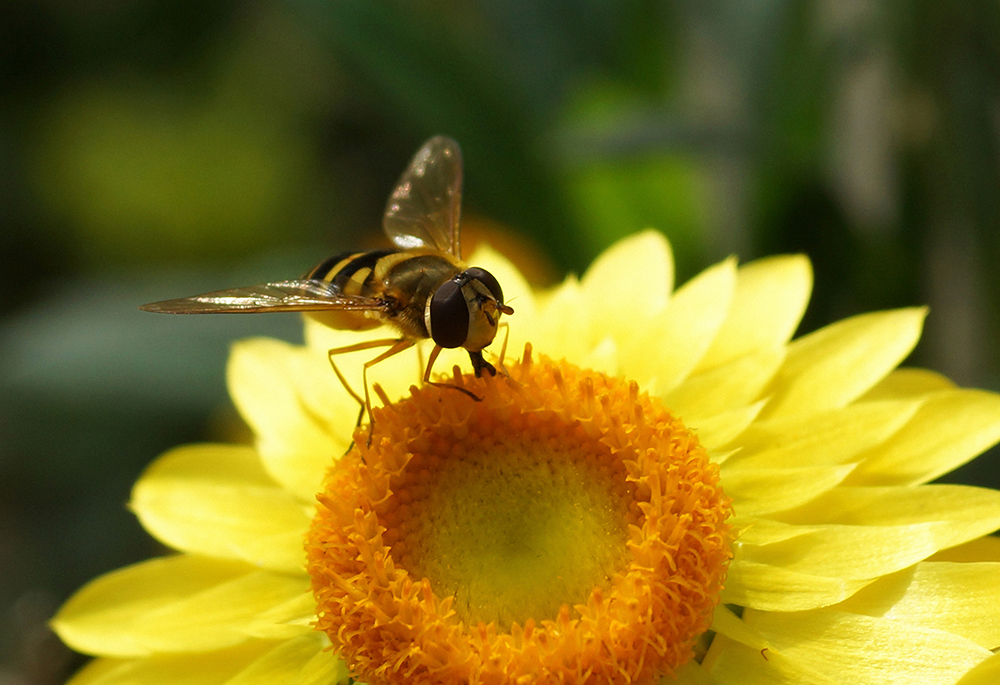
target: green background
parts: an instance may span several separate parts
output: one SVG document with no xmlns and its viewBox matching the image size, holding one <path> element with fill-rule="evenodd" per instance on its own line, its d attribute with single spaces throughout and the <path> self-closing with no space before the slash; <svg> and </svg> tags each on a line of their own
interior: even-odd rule
<svg viewBox="0 0 1000 685">
<path fill-rule="evenodd" d="M 237 430 L 222 375 L 229 342 L 249 335 L 301 336 L 295 316 L 176 319 L 139 313 L 135 306 L 156 299 L 297 276 L 335 251 L 374 244 L 387 195 L 412 154 L 431 134 L 450 134 L 464 147 L 467 233 L 538 258 L 531 272 L 540 285 L 580 270 L 615 239 L 650 226 L 665 232 L 675 248 L 680 282 L 731 253 L 744 260 L 780 252 L 806 252 L 817 270 L 815 294 L 800 333 L 860 311 L 929 303 L 925 337 L 910 362 L 940 370 L 963 384 L 998 389 L 997 313 L 1000 283 L 1000 4 L 994 2 L 815 0 L 373 2 L 369 0 L 288 0 L 278 3 L 216 0 L 12 1 L 0 6 L 0 524 L 0 683 L 59 683 L 78 664 L 43 624 L 70 591 L 99 573 L 161 552 L 124 508 L 130 486 L 145 464 L 171 445 L 206 439 L 230 439 Z M 995 453 L 949 477 L 998 487 Z M 641 291 L 644 274 L 622 273 Z"/>
</svg>

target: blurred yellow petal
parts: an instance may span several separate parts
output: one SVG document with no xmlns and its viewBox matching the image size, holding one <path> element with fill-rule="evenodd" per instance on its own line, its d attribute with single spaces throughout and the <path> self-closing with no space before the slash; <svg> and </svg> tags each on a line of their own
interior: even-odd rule
<svg viewBox="0 0 1000 685">
<path fill-rule="evenodd" d="M 808 259 L 799 254 L 761 259 L 744 265 L 737 270 L 735 290 L 727 316 L 711 346 L 699 363 L 696 370 L 704 371 L 733 361 L 745 356 L 782 349 L 794 332 L 805 310 L 812 287 L 812 270 Z"/>
<path fill-rule="evenodd" d="M 654 394 L 665 395 L 687 377 L 699 362 L 714 339 L 729 310 L 736 278 L 736 261 L 729 259 L 707 269 L 680 288 L 671 299 L 661 316 L 634 320 L 632 327 L 632 340 L 627 350 L 623 350 L 622 371 L 644 385 L 651 383 Z"/>
<path fill-rule="evenodd" d="M 159 652 L 186 651 L 203 652 L 246 642 L 248 638 L 243 628 L 247 620 L 270 608 L 276 603 L 302 594 L 308 587 L 306 576 L 287 576 L 254 570 L 245 564 L 183 555 L 152 560 L 118 570 L 94 580 L 79 591 L 65 604 L 52 621 L 52 626 L 65 642 L 80 651 L 120 657 L 145 656 Z"/>
<path fill-rule="evenodd" d="M 673 288 L 673 259 L 670 245 L 659 232 L 648 230 L 620 240 L 602 253 L 584 274 L 581 283 L 583 295 L 598 331 L 598 336 L 631 331 L 636 321 L 643 321 L 659 315 L 666 306 Z"/>
<path fill-rule="evenodd" d="M 308 590 L 308 582 L 302 575 L 288 576 L 264 571 L 252 572 L 163 606 L 147 614 L 143 619 L 148 635 L 148 643 L 158 651 L 201 651 L 210 641 L 205 637 L 231 634 L 249 638 L 248 624 L 264 613 L 273 615 L 273 607 L 299 597 Z M 293 627 L 295 634 L 311 632 L 308 626 Z M 292 632 L 286 624 L 282 632 Z"/>
<path fill-rule="evenodd" d="M 869 401 L 917 398 L 941 391 L 955 389 L 955 385 L 950 379 L 936 372 L 918 368 L 899 368 L 894 370 L 864 395 L 859 400 L 864 401 Z"/>
<path fill-rule="evenodd" d="M 754 404 L 712 416 L 704 417 L 686 417 L 690 422 L 691 427 L 698 433 L 699 438 L 707 449 L 715 451 L 729 444 L 747 428 L 751 425 L 763 408 L 765 402 L 759 402 Z"/>
<path fill-rule="evenodd" d="M 288 639 L 313 630 L 313 624 L 315 620 L 315 601 L 310 590 L 280 602 L 264 611 L 257 614 L 245 624 L 244 630 L 248 635 L 264 639 Z"/>
<path fill-rule="evenodd" d="M 705 669 L 695 659 L 687 662 L 674 671 L 674 678 L 671 682 L 677 683 L 677 685 L 711 685 L 715 682 Z"/>
<path fill-rule="evenodd" d="M 325 470 L 331 459 L 342 454 L 348 447 L 355 411 L 339 421 L 341 435 L 332 434 L 329 426 L 304 407 L 299 395 L 299 386 L 294 358 L 303 353 L 301 349 L 280 341 L 263 339 L 251 339 L 233 345 L 228 368 L 229 388 L 234 403 L 257 437 L 257 449 L 269 474 L 283 486 L 303 500 L 310 501 Z"/>
<path fill-rule="evenodd" d="M 232 648 L 200 654 L 160 655 L 138 660 L 97 659 L 90 663 L 69 681 L 67 685 L 158 685 L 168 683 L 172 685 L 221 685 L 274 646 L 271 642 L 255 642 Z"/>
<path fill-rule="evenodd" d="M 337 658 L 329 652 L 329 642 L 322 633 L 313 632 L 277 645 L 254 661 L 246 668 L 227 681 L 225 685 L 329 685 L 348 682 L 349 673 L 342 659 Z"/>
<path fill-rule="evenodd" d="M 165 543 L 179 550 L 210 555 L 218 558 L 243 560 L 253 565 L 277 570 L 302 571 L 302 531 L 310 519 L 310 508 L 299 502 L 265 474 L 256 453 L 250 448 L 222 445 L 193 445 L 174 449 L 161 457 L 149 467 L 134 487 L 130 506 L 147 529 Z"/>
<path fill-rule="evenodd" d="M 789 344 L 787 357 L 773 384 L 773 399 L 762 415 L 767 418 L 804 414 L 843 407 L 875 385 L 908 355 L 918 340 L 926 313 L 924 309 L 912 308 L 856 316 L 830 325 Z"/>
<path fill-rule="evenodd" d="M 566 278 L 562 284 L 540 298 L 536 329 L 530 333 L 531 343 L 539 350 L 557 350 L 558 358 L 565 359 L 571 363 L 582 365 L 587 356 L 598 342 L 591 339 L 591 332 L 589 323 L 591 315 L 590 304 L 586 302 L 580 284 L 573 276 Z M 521 350 L 514 350 L 518 355 Z"/>
<path fill-rule="evenodd" d="M 746 355 L 689 377 L 680 386 L 662 396 L 664 403 L 680 416 L 710 416 L 748 405 L 760 398 L 762 390 L 767 386 L 783 362 L 785 354 L 783 348 Z"/>
</svg>

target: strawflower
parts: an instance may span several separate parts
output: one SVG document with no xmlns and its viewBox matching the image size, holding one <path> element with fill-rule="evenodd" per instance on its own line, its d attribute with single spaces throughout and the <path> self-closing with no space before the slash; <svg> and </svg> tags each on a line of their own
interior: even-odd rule
<svg viewBox="0 0 1000 685">
<path fill-rule="evenodd" d="M 790 342 L 811 291 L 810 263 L 801 256 L 775 257 L 740 266 L 727 259 L 674 291 L 670 245 L 650 231 L 614 245 L 578 280 L 572 277 L 550 292 L 533 292 L 509 262 L 484 248 L 473 259 L 496 275 L 514 308 L 501 375 L 476 380 L 460 354 L 441 356 L 437 369 L 459 368 L 437 380 L 466 389 L 417 384 L 427 349 L 379 363 L 370 373 L 379 402 L 370 446 L 365 425 L 353 433 L 357 407 L 330 369 L 326 350 L 357 342 L 370 333 L 336 331 L 307 321 L 304 347 L 259 338 L 235 345 L 228 370 L 232 398 L 256 436 L 254 446 L 211 444 L 182 447 L 161 456 L 136 483 L 131 506 L 147 530 L 178 553 L 113 572 L 82 588 L 52 621 L 66 644 L 97 657 L 74 678 L 73 685 L 143 683 L 481 683 L 994 683 L 1000 669 L 1000 542 L 988 535 L 1000 527 L 1000 492 L 974 487 L 927 484 L 1000 440 L 1000 396 L 959 388 L 931 370 L 896 368 L 919 340 L 925 310 L 908 309 L 855 316 Z M 365 352 L 343 360 L 350 381 L 358 384 Z"/>
</svg>

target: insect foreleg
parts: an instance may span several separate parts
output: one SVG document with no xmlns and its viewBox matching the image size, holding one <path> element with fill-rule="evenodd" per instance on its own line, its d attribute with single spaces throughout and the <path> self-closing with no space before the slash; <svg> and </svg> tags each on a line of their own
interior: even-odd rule
<svg viewBox="0 0 1000 685">
<path fill-rule="evenodd" d="M 433 365 L 440 353 L 442 349 L 440 345 L 435 345 L 429 357 L 426 369 L 423 378 L 424 383 L 435 387 L 450 388 L 460 391 L 476 401 L 480 401 L 482 399 L 467 389 L 457 385 L 449 383 L 434 382 L 430 380 Z"/>
<path fill-rule="evenodd" d="M 437 359 L 442 349 L 441 345 L 435 345 L 429 356 L 422 381 L 426 384 L 431 383 L 430 378 L 433 365 Z"/>
<path fill-rule="evenodd" d="M 498 325 L 504 329 L 504 336 L 499 355 L 497 364 L 501 369 L 504 375 L 510 377 L 503 363 L 507 348 L 509 336 L 509 325 L 505 322 L 503 322 Z"/>
</svg>

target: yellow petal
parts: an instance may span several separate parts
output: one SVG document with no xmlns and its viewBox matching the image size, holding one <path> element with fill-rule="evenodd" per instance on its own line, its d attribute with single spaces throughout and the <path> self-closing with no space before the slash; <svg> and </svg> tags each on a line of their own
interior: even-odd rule
<svg viewBox="0 0 1000 685">
<path fill-rule="evenodd" d="M 242 560 L 256 566 L 293 572 L 301 571 L 304 565 L 303 537 L 311 519 L 311 508 L 299 502 L 264 473 L 257 455 L 251 448 L 223 445 L 195 445 L 173 449 L 151 465 L 135 485 L 130 505 L 146 529 L 167 545 L 184 551 L 222 558 Z"/>
<path fill-rule="evenodd" d="M 769 383 L 783 362 L 785 355 L 783 348 L 744 355 L 729 362 L 686 378 L 684 382 L 660 398 L 677 416 L 710 416 L 748 405 L 759 399 L 763 390 Z"/>
<path fill-rule="evenodd" d="M 815 524 L 838 524 L 848 526 L 902 526 L 938 522 L 946 524 L 946 528 L 938 531 L 934 544 L 943 549 L 982 537 L 1000 528 L 1000 491 L 960 485 L 926 485 L 910 487 L 838 487 L 822 495 L 803 507 L 781 514 L 782 520 Z"/>
<path fill-rule="evenodd" d="M 726 584 L 721 594 L 721 602 L 771 611 L 797 611 L 832 605 L 845 599 L 872 581 L 866 579 L 854 579 L 813 575 L 742 558 L 738 555 L 730 564 Z"/>
<path fill-rule="evenodd" d="M 583 358 L 581 365 L 585 368 L 609 375 L 616 375 L 620 366 L 620 353 L 617 345 L 614 339 L 609 336 L 600 341 L 597 345 L 591 348 Z"/>
<path fill-rule="evenodd" d="M 659 232 L 648 230 L 620 240 L 603 252 L 588 269 L 581 282 L 584 298 L 594 313 L 594 320 L 602 331 L 633 331 L 637 324 L 659 314 L 666 306 L 673 288 L 673 259 L 669 243 Z"/>
<path fill-rule="evenodd" d="M 248 638 L 243 628 L 247 621 L 278 603 L 300 595 L 309 587 L 306 576 L 288 576 L 253 570 L 245 564 L 181 555 L 152 560 L 121 569 L 101 577 L 86 585 L 63 606 L 52 622 L 53 628 L 68 645 L 84 653 L 123 657 L 145 656 L 159 652 L 182 651 L 208 651 L 247 642 Z"/>
<path fill-rule="evenodd" d="M 773 399 L 763 414 L 766 418 L 810 413 L 842 407 L 863 394 L 882 379 L 909 354 L 919 337 L 926 310 L 912 308 L 867 314 L 837 322 L 793 342 L 788 347 L 786 362 L 776 376 L 772 387 Z"/>
<path fill-rule="evenodd" d="M 201 651 L 206 642 L 203 635 L 234 633 L 248 637 L 247 623 L 260 620 L 260 614 L 271 614 L 275 606 L 300 597 L 308 591 L 309 584 L 306 576 L 288 576 L 261 571 L 248 574 L 194 594 L 182 600 L 173 602 L 147 614 L 143 620 L 150 626 L 146 630 L 150 645 L 155 645 L 157 651 Z M 307 626 L 296 626 L 294 632 L 298 634 L 310 632 Z M 286 624 L 283 632 L 290 632 Z"/>
<path fill-rule="evenodd" d="M 709 451 L 718 451 L 724 446 L 732 443 L 740 435 L 752 424 L 766 403 L 762 401 L 745 407 L 742 407 L 709 417 L 683 416 L 685 423 L 697 432 L 700 441 Z"/>
<path fill-rule="evenodd" d="M 556 359 L 564 359 L 574 364 L 581 364 L 596 342 L 592 340 L 589 328 L 589 306 L 585 301 L 580 284 L 573 276 L 569 276 L 557 288 L 540 298 L 536 327 L 530 334 L 530 339 L 540 353 L 549 355 Z"/>
<path fill-rule="evenodd" d="M 675 669 L 673 676 L 673 680 L 666 680 L 677 685 L 713 685 L 715 682 L 701 664 L 692 659 Z"/>
<path fill-rule="evenodd" d="M 579 365 L 588 366 L 614 374 L 619 374 L 617 349 L 623 344 L 633 342 L 636 325 L 662 313 L 669 299 L 673 270 L 669 245 L 661 235 L 652 230 L 618 242 L 603 253 L 587 272 L 582 283 L 570 276 L 554 290 L 539 298 L 538 309 L 533 330 L 528 332 L 531 341 L 541 353 Z M 643 273 L 642 288 L 635 288 L 633 280 L 621 278 L 622 274 Z"/>
<path fill-rule="evenodd" d="M 923 495 L 926 486 L 920 489 L 886 488 L 836 488 L 807 506 L 811 510 L 825 513 L 835 520 L 858 520 L 868 523 L 897 522 L 901 525 L 833 526 L 782 526 L 775 522 L 761 520 L 745 530 L 734 547 L 736 551 L 723 597 L 726 602 L 766 609 L 792 611 L 831 604 L 844 599 L 874 578 L 906 567 L 939 549 L 977 537 L 1000 526 L 997 510 L 998 495 L 995 491 L 957 486 L 933 486 L 941 492 Z M 857 490 L 857 497 L 844 497 L 841 490 Z"/>
<path fill-rule="evenodd" d="M 757 632 L 750 627 L 727 606 L 719 604 L 714 611 L 711 629 L 717 634 L 722 635 L 759 650 L 764 649 L 769 646 L 766 640 Z"/>
<path fill-rule="evenodd" d="M 266 639 L 288 639 L 313 630 L 313 624 L 316 619 L 316 602 L 311 590 L 290 599 L 280 602 L 253 617 L 244 627 L 244 631 L 251 636 Z"/>
<path fill-rule="evenodd" d="M 957 685 L 994 685 L 1000 681 L 1000 654 L 995 654 L 971 669 L 955 684 Z"/>
<path fill-rule="evenodd" d="M 311 501 L 331 460 L 342 455 L 348 447 L 350 431 L 357 417 L 357 409 L 348 412 L 336 422 L 343 434 L 334 433 L 331 426 L 304 407 L 298 386 L 301 366 L 295 358 L 307 353 L 282 341 L 252 338 L 233 345 L 228 367 L 230 393 L 235 404 L 257 437 L 257 448 L 268 474 L 304 501 Z"/>
<path fill-rule="evenodd" d="M 983 561 L 1000 562 L 1000 537 L 989 535 L 950 548 L 937 553 L 928 560 L 935 561 L 946 561 L 967 563 Z"/>
<path fill-rule="evenodd" d="M 952 470 L 965 463 L 1000 440 L 1000 395 L 979 390 L 950 390 L 929 395 L 911 421 L 882 446 L 869 452 L 849 480 L 853 484 L 879 485 L 924 483 Z"/>
<path fill-rule="evenodd" d="M 736 515 L 741 518 L 759 516 L 767 513 L 789 509 L 810 501 L 837 486 L 853 469 L 855 465 L 787 467 L 772 468 L 749 465 L 744 461 L 737 459 L 722 465 L 721 470 L 725 491 L 732 498 Z"/>
<path fill-rule="evenodd" d="M 274 646 L 272 642 L 258 641 L 232 648 L 201 654 L 159 655 L 149 658 L 133 660 L 97 659 L 86 666 L 69 681 L 68 685 L 158 685 L 166 683 L 173 685 L 220 685 Z"/>
<path fill-rule="evenodd" d="M 808 259 L 801 255 L 771 257 L 755 261 L 743 266 L 738 270 L 734 295 L 726 319 L 709 349 L 698 365 L 698 371 L 707 370 L 749 355 L 781 349 L 792 336 L 805 310 L 812 287 L 812 270 Z"/>
<path fill-rule="evenodd" d="M 847 578 L 873 578 L 905 568 L 927 557 L 948 544 L 953 539 L 959 524 L 951 522 L 927 522 L 893 526 L 861 525 L 785 526 L 776 522 L 761 520 L 746 530 L 740 538 L 741 544 L 736 552 L 737 558 L 811 575 Z"/>
<path fill-rule="evenodd" d="M 913 368 L 900 368 L 893 371 L 863 396 L 862 401 L 915 398 L 941 391 L 955 389 L 955 385 L 951 380 L 939 373 L 925 369 Z"/>
<path fill-rule="evenodd" d="M 629 330 L 631 334 L 626 344 L 622 344 L 622 372 L 645 386 L 649 384 L 654 394 L 663 396 L 682 382 L 697 365 L 714 339 L 729 310 L 735 284 L 736 260 L 728 259 L 704 271 L 676 291 L 661 316 L 632 319 Z"/>
<path fill-rule="evenodd" d="M 343 660 L 329 650 L 329 642 L 323 633 L 313 632 L 280 644 L 261 656 L 242 671 L 229 680 L 225 681 L 227 685 L 329 685 L 348 682 L 349 673 Z"/>
<path fill-rule="evenodd" d="M 992 655 L 989 651 L 959 636 L 891 620 L 832 611 L 811 611 L 791 613 L 772 613 L 747 610 L 743 619 L 770 641 L 774 649 L 793 662 L 824 673 L 836 673 L 838 682 L 912 685 L 916 683 L 931 685 L 953 683 L 972 667 Z"/>
<path fill-rule="evenodd" d="M 715 638 L 702 665 L 711 673 L 712 682 L 721 685 L 801 685 L 805 683 L 812 685 L 842 685 L 843 681 L 829 677 L 813 669 L 805 668 L 802 664 L 787 658 L 780 652 L 770 647 L 757 649 L 720 635 Z"/>
<path fill-rule="evenodd" d="M 757 421 L 739 436 L 731 445 L 742 449 L 737 458 L 754 467 L 768 468 L 810 465 L 834 465 L 857 459 L 867 450 L 881 445 L 888 440 L 915 415 L 921 405 L 915 400 L 857 403 L 842 409 L 809 415 Z"/>
<path fill-rule="evenodd" d="M 1000 563 L 972 563 L 924 562 L 903 571 L 879 579 L 836 607 L 840 611 L 876 616 L 952 633 L 963 637 L 991 650 L 1000 646 L 1000 615 L 996 612 L 1000 603 Z"/>
</svg>

